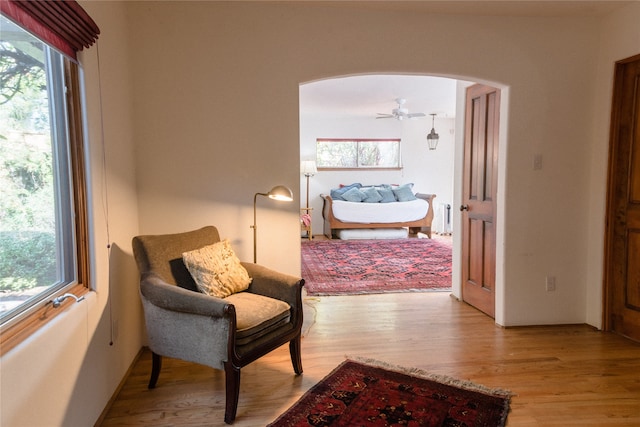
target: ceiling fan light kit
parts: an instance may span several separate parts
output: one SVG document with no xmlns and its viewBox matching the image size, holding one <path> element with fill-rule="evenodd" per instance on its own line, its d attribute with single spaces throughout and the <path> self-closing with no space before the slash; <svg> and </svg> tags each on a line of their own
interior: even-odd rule
<svg viewBox="0 0 640 427">
<path fill-rule="evenodd" d="M 401 121 L 405 119 L 411 119 L 419 117 L 424 117 L 426 113 L 409 113 L 409 109 L 402 107 L 406 103 L 406 99 L 402 98 L 398 98 L 395 100 L 399 107 L 393 109 L 391 114 L 382 113 L 378 113 L 377 119 L 394 118 L 397 120 Z"/>
</svg>

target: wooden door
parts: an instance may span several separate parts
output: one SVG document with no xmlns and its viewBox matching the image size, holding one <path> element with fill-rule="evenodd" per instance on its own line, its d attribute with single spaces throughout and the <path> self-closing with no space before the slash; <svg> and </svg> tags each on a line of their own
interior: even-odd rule
<svg viewBox="0 0 640 427">
<path fill-rule="evenodd" d="M 461 209 L 462 217 L 462 299 L 490 316 L 495 318 L 495 257 L 496 235 L 495 221 L 496 203 L 499 114 L 500 106 L 500 93 L 498 89 L 482 85 L 475 85 L 467 88 L 466 101 L 463 183 L 463 192 Z"/>
<path fill-rule="evenodd" d="M 607 232 L 605 254 L 605 328 L 640 342 L 640 55 L 616 63 L 612 112 L 608 186 Z"/>
</svg>

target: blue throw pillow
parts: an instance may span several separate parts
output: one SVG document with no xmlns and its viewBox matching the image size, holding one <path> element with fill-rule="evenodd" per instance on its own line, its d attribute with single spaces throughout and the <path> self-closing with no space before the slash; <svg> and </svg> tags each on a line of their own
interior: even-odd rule
<svg viewBox="0 0 640 427">
<path fill-rule="evenodd" d="M 335 189 L 330 190 L 330 195 L 333 200 L 346 200 L 343 198 L 343 194 L 353 188 L 358 188 L 362 187 L 362 184 L 358 183 L 355 183 Z"/>
<path fill-rule="evenodd" d="M 352 188 L 342 194 L 343 199 L 350 202 L 362 202 L 366 197 L 366 195 L 361 191 L 357 188 Z"/>
<path fill-rule="evenodd" d="M 388 203 L 395 202 L 397 201 L 393 192 L 390 186 L 386 185 L 384 185 L 376 189 L 382 197 L 382 198 L 379 203 Z"/>
<path fill-rule="evenodd" d="M 395 188 L 392 190 L 396 198 L 400 202 L 405 202 L 415 200 L 417 199 L 412 191 L 413 184 L 406 184 Z"/>
<path fill-rule="evenodd" d="M 382 197 L 378 191 L 373 187 L 368 187 L 362 190 L 361 190 L 365 196 L 365 198 L 362 202 L 369 203 L 376 203 L 381 201 Z"/>
</svg>

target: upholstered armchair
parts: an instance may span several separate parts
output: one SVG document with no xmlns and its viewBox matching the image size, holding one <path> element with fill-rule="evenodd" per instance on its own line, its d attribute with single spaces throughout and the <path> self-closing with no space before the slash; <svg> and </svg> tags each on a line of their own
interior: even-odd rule
<svg viewBox="0 0 640 427">
<path fill-rule="evenodd" d="M 138 236 L 133 238 L 133 252 L 141 274 L 140 291 L 145 317 L 149 346 L 152 352 L 152 370 L 148 388 L 155 388 L 159 376 L 163 356 L 180 359 L 205 365 L 225 371 L 226 395 L 225 422 L 229 424 L 234 422 L 238 405 L 241 368 L 288 342 L 295 374 L 302 374 L 301 353 L 301 328 L 303 319 L 301 291 L 305 280 L 277 272 L 256 264 L 241 262 L 252 279 L 248 289 L 223 299 L 211 296 L 199 291 L 193 278 L 183 261 L 182 254 L 220 241 L 218 230 L 211 225 L 198 230 L 175 234 Z M 286 303 L 284 311 L 281 302 Z"/>
</svg>

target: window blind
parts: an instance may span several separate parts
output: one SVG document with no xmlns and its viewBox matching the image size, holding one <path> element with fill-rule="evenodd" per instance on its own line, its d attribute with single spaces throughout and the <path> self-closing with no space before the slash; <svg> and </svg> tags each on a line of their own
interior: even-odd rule
<svg viewBox="0 0 640 427">
<path fill-rule="evenodd" d="M 94 21 L 76 1 L 52 0 L 0 0 L 0 11 L 4 15 L 46 42 L 72 58 L 76 60 L 76 52 L 89 47 L 97 40 L 100 30 Z"/>
</svg>

